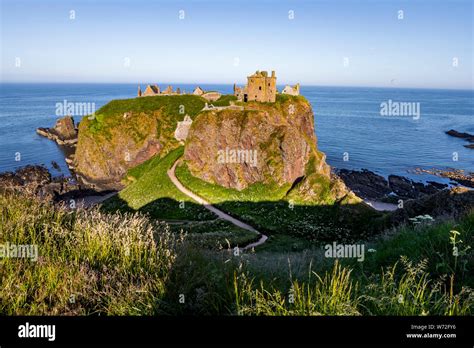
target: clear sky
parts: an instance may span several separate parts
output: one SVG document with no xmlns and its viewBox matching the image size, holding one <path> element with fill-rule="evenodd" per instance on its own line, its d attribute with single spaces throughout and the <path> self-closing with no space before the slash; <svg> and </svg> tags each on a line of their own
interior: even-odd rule
<svg viewBox="0 0 474 348">
<path fill-rule="evenodd" d="M 278 84 L 299 82 L 308 85 L 365 86 L 473 89 L 473 0 L 311 0 L 241 0 L 229 1 L 199 0 L 193 1 L 111 0 L 107 1 L 37 0 L 1 0 L 1 82 L 115 82 L 242 83 L 247 75 L 257 70 L 277 70 Z M 71 19 L 72 10 L 76 18 Z"/>
</svg>

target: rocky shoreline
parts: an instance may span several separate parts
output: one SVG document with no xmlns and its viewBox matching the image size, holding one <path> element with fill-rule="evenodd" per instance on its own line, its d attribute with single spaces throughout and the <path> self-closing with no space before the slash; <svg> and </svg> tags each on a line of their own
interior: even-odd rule
<svg viewBox="0 0 474 348">
<path fill-rule="evenodd" d="M 73 170 L 74 155 L 78 138 L 78 129 L 74 122 L 74 119 L 70 116 L 66 116 L 57 120 L 55 126 L 52 128 L 47 128 L 41 127 L 36 129 L 36 133 L 42 136 L 52 140 L 56 142 L 60 146 L 66 149 L 67 156 L 65 160 L 70 170 Z"/>
<path fill-rule="evenodd" d="M 464 170 L 454 169 L 445 170 L 435 169 L 437 168 L 428 169 L 416 168 L 412 173 L 420 175 L 424 174 L 428 174 L 450 179 L 454 185 L 459 184 L 467 187 L 474 188 L 474 173 L 470 173 L 466 174 Z"/>
<path fill-rule="evenodd" d="M 359 171 L 357 170 L 340 169 L 336 173 L 352 191 L 362 198 L 366 199 L 379 201 L 389 203 L 397 203 L 398 200 L 417 199 L 436 193 L 444 189 L 448 188 L 448 185 L 430 181 L 426 184 L 415 182 L 405 177 L 394 175 L 389 175 L 387 179 L 380 175 L 365 169 Z"/>
<path fill-rule="evenodd" d="M 103 191 L 99 192 L 92 189 L 81 184 L 73 177 L 69 177 L 63 176 L 53 177 L 46 167 L 39 165 L 28 165 L 18 169 L 13 172 L 8 172 L 0 173 L 0 192 L 19 192 L 28 193 L 36 196 L 45 201 L 56 203 L 65 202 L 69 204 L 72 203 L 71 200 L 77 201 L 92 196 L 105 196 L 114 192 L 112 191 Z"/>
</svg>

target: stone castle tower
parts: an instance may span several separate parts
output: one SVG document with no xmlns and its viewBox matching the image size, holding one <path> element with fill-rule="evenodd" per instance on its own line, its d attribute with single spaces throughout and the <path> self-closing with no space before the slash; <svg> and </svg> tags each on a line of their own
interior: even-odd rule
<svg viewBox="0 0 474 348">
<path fill-rule="evenodd" d="M 256 73 L 247 77 L 248 81 L 247 85 L 244 89 L 243 101 L 273 102 L 275 102 L 277 89 L 276 88 L 276 78 L 275 71 L 272 72 L 270 77 L 266 71 L 256 71 Z"/>
</svg>

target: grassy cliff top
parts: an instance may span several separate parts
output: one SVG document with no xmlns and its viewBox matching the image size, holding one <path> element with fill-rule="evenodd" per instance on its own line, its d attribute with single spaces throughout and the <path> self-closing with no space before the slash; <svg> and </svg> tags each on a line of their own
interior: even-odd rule
<svg viewBox="0 0 474 348">
<path fill-rule="evenodd" d="M 113 100 L 99 109 L 95 114 L 101 114 L 107 116 L 121 115 L 126 112 L 147 112 L 157 110 L 163 108 L 165 113 L 176 115 L 180 115 L 180 107 L 185 106 L 185 112 L 191 116 L 195 115 L 203 108 L 206 101 L 204 98 L 194 95 L 172 95 L 170 96 L 158 96 L 140 97 L 129 99 Z"/>
<path fill-rule="evenodd" d="M 128 122 L 127 118 L 124 118 L 124 114 L 129 113 L 133 115 L 141 115 L 152 116 L 158 113 L 171 122 L 173 127 L 176 127 L 177 122 L 183 119 L 187 113 L 192 118 L 200 112 L 205 104 L 206 100 L 201 97 L 193 95 L 176 95 L 172 96 L 162 96 L 140 97 L 131 99 L 113 100 L 97 110 L 93 118 L 91 117 L 84 118 L 84 122 L 89 126 L 87 128 L 93 133 L 107 132 L 108 129 Z"/>
</svg>

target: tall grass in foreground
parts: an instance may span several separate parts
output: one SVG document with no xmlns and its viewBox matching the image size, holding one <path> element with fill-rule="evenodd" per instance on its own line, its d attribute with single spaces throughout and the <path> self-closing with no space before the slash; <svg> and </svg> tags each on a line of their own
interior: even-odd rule
<svg viewBox="0 0 474 348">
<path fill-rule="evenodd" d="M 38 246 L 39 259 L 35 261 L 25 258 L 0 258 L 0 314 L 13 315 L 72 315 L 85 314 L 136 315 L 155 314 L 159 312 L 160 301 L 164 294 L 168 274 L 176 256 L 176 247 L 180 242 L 165 225 L 152 223 L 146 217 L 136 214 L 104 214 L 96 209 L 69 211 L 39 201 L 33 197 L 27 198 L 3 193 L 0 197 L 0 244 L 19 245 L 32 244 Z"/>
<path fill-rule="evenodd" d="M 235 256 L 232 251 L 219 251 L 205 250 L 190 242 L 184 242 L 180 234 L 171 232 L 166 224 L 154 222 L 142 214 L 107 214 L 96 209 L 71 211 L 40 202 L 37 198 L 0 193 L 0 246 L 33 244 L 38 246 L 39 254 L 37 261 L 21 258 L 0 257 L 0 315 L 158 315 L 162 314 L 237 315 L 473 315 L 474 293 L 469 286 L 472 275 L 472 214 L 462 219 L 432 226 L 398 229 L 395 235 L 374 244 L 377 250 L 367 255 L 363 265 L 347 260 L 334 262 L 317 258 L 318 254 L 308 255 L 293 253 L 291 264 L 287 252 L 268 252 Z M 291 268 L 276 260 L 285 258 Z"/>
<path fill-rule="evenodd" d="M 454 285 L 455 275 L 443 276 L 436 280 L 430 279 L 430 274 L 426 271 L 427 265 L 427 260 L 414 264 L 405 257 L 401 257 L 401 262 L 404 271 L 401 276 L 397 276 L 398 263 L 388 269 L 380 276 L 373 276 L 371 283 L 367 285 L 361 297 L 361 301 L 364 305 L 366 313 L 370 315 L 400 315 L 404 316 L 415 315 L 470 315 L 474 306 L 474 292 L 469 287 L 462 287 L 460 292 L 454 295 Z"/>
<path fill-rule="evenodd" d="M 246 274 L 235 275 L 234 284 L 237 312 L 241 315 L 359 315 L 358 308 L 358 300 L 355 295 L 356 293 L 355 285 L 351 279 L 351 270 L 344 268 L 336 262 L 331 273 L 326 273 L 323 278 L 313 273 L 317 281 L 307 283 L 296 281 L 291 282 L 290 290 L 286 294 L 277 289 L 266 289 L 261 282 L 258 287 L 254 287 L 253 280 L 248 278 Z"/>
<path fill-rule="evenodd" d="M 442 278 L 434 282 L 425 270 L 426 262 L 415 265 L 402 256 L 401 261 L 404 267 L 402 274 L 397 276 L 397 263 L 380 276 L 374 276 L 370 284 L 364 286 L 351 276 L 352 270 L 343 266 L 336 261 L 332 270 L 321 277 L 312 271 L 312 276 L 317 279 L 312 280 L 310 276 L 307 282 L 292 281 L 289 291 L 283 292 L 278 289 L 264 286 L 262 281 L 257 287 L 247 273 L 235 273 L 234 280 L 234 290 L 237 313 L 241 315 L 398 315 L 402 316 L 415 315 L 471 315 L 474 304 L 474 292 L 468 288 L 464 288 L 457 294 L 453 293 L 454 283 L 454 275 L 446 283 L 446 278 Z"/>
</svg>

